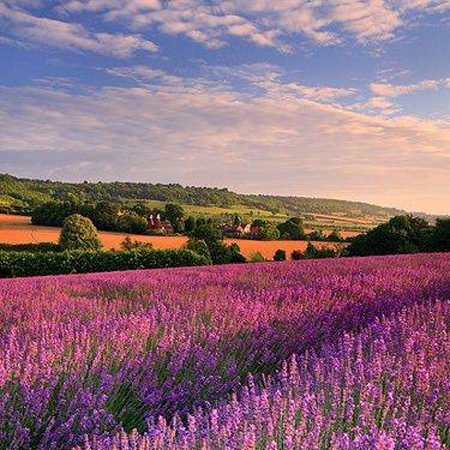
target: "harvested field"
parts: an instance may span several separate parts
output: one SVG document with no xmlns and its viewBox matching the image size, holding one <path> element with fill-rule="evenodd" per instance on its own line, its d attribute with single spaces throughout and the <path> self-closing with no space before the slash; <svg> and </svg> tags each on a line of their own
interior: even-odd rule
<svg viewBox="0 0 450 450">
<path fill-rule="evenodd" d="M 24 216 L 0 214 L 0 243 L 21 244 L 28 243 L 57 242 L 59 235 L 60 229 L 56 227 L 36 226 L 31 224 L 31 220 L 29 216 Z M 239 245 L 243 254 L 248 257 L 256 252 L 260 252 L 267 259 L 272 259 L 274 254 L 277 249 L 285 250 L 288 255 L 294 250 L 304 250 L 307 245 L 307 241 L 263 241 L 240 239 L 227 239 L 228 244 L 234 242 Z M 129 235 L 133 240 L 137 240 L 143 242 L 151 242 L 156 249 L 161 249 L 180 248 L 188 239 L 184 236 L 157 236 Z M 115 232 L 98 232 L 104 246 L 108 248 L 114 248 L 119 249 L 121 243 L 127 234 Z M 315 244 L 320 247 L 329 246 L 335 246 L 334 243 L 318 243 Z"/>
</svg>

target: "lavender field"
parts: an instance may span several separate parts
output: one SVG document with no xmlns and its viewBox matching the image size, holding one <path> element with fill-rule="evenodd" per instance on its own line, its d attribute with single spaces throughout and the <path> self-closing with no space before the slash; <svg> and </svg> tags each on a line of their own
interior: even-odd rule
<svg viewBox="0 0 450 450">
<path fill-rule="evenodd" d="M 196 450 L 347 450 L 366 449 L 389 450 L 450 449 L 450 254 L 343 259 L 161 270 L 6 280 L 0 281 L 0 450 L 38 449 L 129 450 L 171 449 Z"/>
</svg>

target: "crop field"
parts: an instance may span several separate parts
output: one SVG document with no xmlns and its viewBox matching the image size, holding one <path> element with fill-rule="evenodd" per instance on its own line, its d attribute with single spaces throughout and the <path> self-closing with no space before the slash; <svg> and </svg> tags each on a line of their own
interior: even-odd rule
<svg viewBox="0 0 450 450">
<path fill-rule="evenodd" d="M 0 449 L 77 450 L 444 450 L 450 448 L 450 253 L 388 257 L 338 259 L 45 277 L 0 281 Z"/>
<path fill-rule="evenodd" d="M 60 229 L 56 227 L 38 226 L 32 225 L 30 217 L 24 216 L 0 214 L 0 243 L 16 244 L 50 242 L 57 242 L 59 237 Z M 174 249 L 182 247 L 187 241 L 187 237 L 183 236 L 151 236 L 137 235 L 115 232 L 99 232 L 98 234 L 104 246 L 110 249 L 112 248 L 119 249 L 122 242 L 127 234 L 134 240 L 142 242 L 150 242 L 155 249 Z M 239 245 L 243 254 L 248 257 L 259 251 L 266 259 L 272 259 L 274 254 L 277 249 L 285 250 L 288 256 L 294 250 L 299 250 L 304 251 L 307 245 L 307 241 L 291 241 L 287 240 L 277 241 L 262 241 L 242 239 L 227 239 L 226 242 L 231 243 L 235 242 Z M 317 242 L 315 245 L 319 247 L 335 247 L 335 243 Z M 344 238 L 349 234 L 343 233 Z"/>
</svg>

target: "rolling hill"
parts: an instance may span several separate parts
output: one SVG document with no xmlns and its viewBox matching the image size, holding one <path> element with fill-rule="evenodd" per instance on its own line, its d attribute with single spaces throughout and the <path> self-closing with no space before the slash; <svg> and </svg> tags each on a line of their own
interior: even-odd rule
<svg viewBox="0 0 450 450">
<path fill-rule="evenodd" d="M 47 180 L 38 180 L 19 178 L 6 174 L 0 174 L 0 210 L 4 212 L 15 212 L 28 213 L 37 205 L 47 201 L 75 199 L 79 201 L 98 201 L 105 200 L 126 202 L 133 201 L 172 202 L 190 206 L 195 210 L 220 214 L 237 211 L 243 214 L 277 216 L 308 215 L 331 219 L 340 219 L 344 222 L 349 219 L 358 224 L 358 218 L 362 222 L 382 221 L 393 215 L 405 213 L 405 211 L 359 202 L 319 198 L 248 194 L 239 194 L 224 188 L 185 186 L 178 184 L 161 184 L 122 182 L 94 182 L 70 183 Z"/>
</svg>

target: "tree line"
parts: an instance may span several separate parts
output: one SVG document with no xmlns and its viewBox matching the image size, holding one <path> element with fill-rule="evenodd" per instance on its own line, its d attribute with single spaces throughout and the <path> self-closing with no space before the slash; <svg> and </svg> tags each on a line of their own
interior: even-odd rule
<svg viewBox="0 0 450 450">
<path fill-rule="evenodd" d="M 70 183 L 47 180 L 35 180 L 18 178 L 5 174 L 0 174 L 0 191 L 2 195 L 0 199 L 0 210 L 4 212 L 29 212 L 36 206 L 47 201 L 72 201 L 78 203 L 103 201 L 148 200 L 156 200 L 167 203 L 177 203 L 191 205 L 231 208 L 238 205 L 253 209 L 258 209 L 274 213 L 281 213 L 294 216 L 305 213 L 316 214 L 343 214 L 349 217 L 361 215 L 380 216 L 388 217 L 403 212 L 394 208 L 386 208 L 365 203 L 340 200 L 311 198 L 262 195 L 248 195 L 234 193 L 225 188 L 218 188 L 187 186 L 176 184 L 113 182 L 108 183 L 97 182 Z"/>
</svg>

